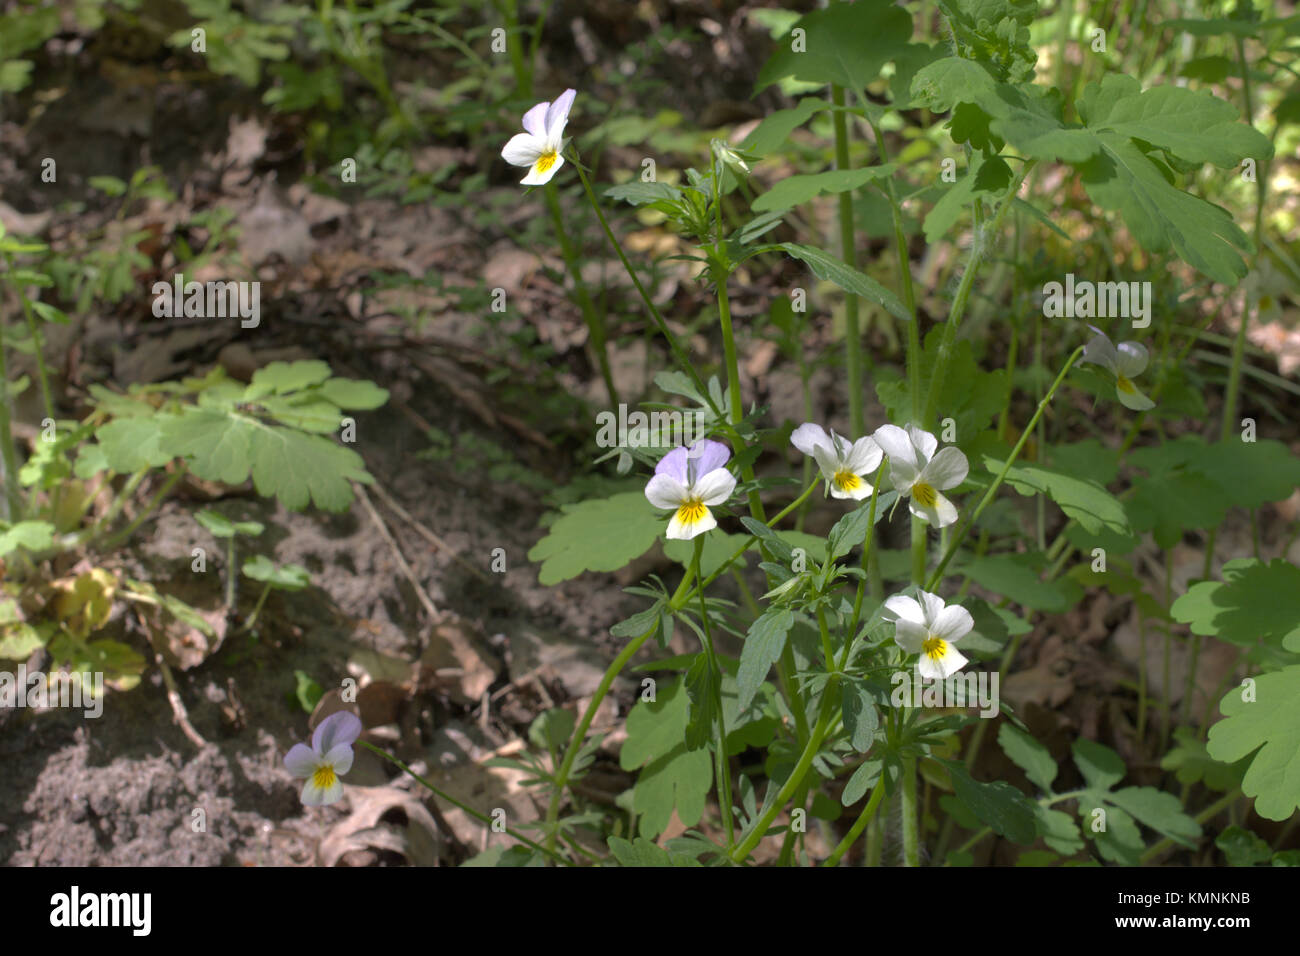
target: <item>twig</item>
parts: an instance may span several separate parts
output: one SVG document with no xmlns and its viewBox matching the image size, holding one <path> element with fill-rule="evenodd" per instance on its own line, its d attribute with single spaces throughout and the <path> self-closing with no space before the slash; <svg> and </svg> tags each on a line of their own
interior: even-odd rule
<svg viewBox="0 0 1300 956">
<path fill-rule="evenodd" d="M 208 745 L 204 738 L 195 730 L 189 720 L 187 710 L 182 700 L 170 668 L 158 649 L 154 647 L 155 655 L 155 660 L 160 669 L 174 717 L 182 732 L 200 749 L 204 749 Z"/>
<path fill-rule="evenodd" d="M 437 549 L 444 552 L 461 566 L 479 579 L 483 584 L 492 583 L 488 575 L 461 557 L 438 535 L 414 517 L 383 488 L 376 480 L 371 486 L 376 495 L 388 508 L 394 512 Z"/>
<path fill-rule="evenodd" d="M 352 482 L 354 491 L 367 510 L 372 520 L 393 551 L 400 569 L 414 589 L 418 599 L 428 615 L 431 624 L 436 624 L 440 618 L 439 612 L 416 577 L 388 528 L 370 500 L 363 487 L 358 482 Z"/>
</svg>

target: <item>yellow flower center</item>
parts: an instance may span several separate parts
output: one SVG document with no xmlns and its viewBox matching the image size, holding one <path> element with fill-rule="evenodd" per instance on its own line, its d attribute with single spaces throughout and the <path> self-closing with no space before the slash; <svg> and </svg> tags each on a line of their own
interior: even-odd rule
<svg viewBox="0 0 1300 956">
<path fill-rule="evenodd" d="M 937 493 L 933 487 L 924 482 L 918 482 L 912 488 L 911 492 L 912 496 L 921 506 L 929 508 L 934 506 L 937 500 Z"/>
<path fill-rule="evenodd" d="M 544 153 L 538 157 L 534 165 L 535 171 L 540 174 L 548 171 L 556 164 L 558 156 L 557 152 L 552 150 Z"/>
<path fill-rule="evenodd" d="M 922 653 L 933 661 L 938 662 L 946 655 L 947 647 L 946 642 L 940 638 L 932 636 L 922 642 Z"/>
<path fill-rule="evenodd" d="M 331 765 L 321 765 L 316 768 L 312 776 L 313 783 L 318 789 L 326 790 L 333 786 L 337 779 L 334 769 Z"/>
<path fill-rule="evenodd" d="M 832 480 L 834 484 L 839 490 L 850 493 L 858 489 L 862 484 L 861 478 L 856 474 L 845 469 L 841 469 L 835 472 Z"/>
<path fill-rule="evenodd" d="M 1128 394 L 1132 394 L 1137 391 L 1130 379 L 1122 375 L 1117 375 L 1117 389 Z"/>
<path fill-rule="evenodd" d="M 679 506 L 677 517 L 682 524 L 692 525 L 704 519 L 708 510 L 699 498 L 694 498 L 684 502 Z"/>
</svg>

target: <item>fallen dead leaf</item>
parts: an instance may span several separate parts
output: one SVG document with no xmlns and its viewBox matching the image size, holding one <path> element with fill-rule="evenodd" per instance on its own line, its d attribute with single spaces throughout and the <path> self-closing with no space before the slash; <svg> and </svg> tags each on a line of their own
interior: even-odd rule
<svg viewBox="0 0 1300 956">
<path fill-rule="evenodd" d="M 332 827 L 318 846 L 318 864 L 327 867 L 337 866 L 345 855 L 361 853 L 362 859 L 351 861 L 351 865 L 368 862 L 365 856 L 366 851 L 385 850 L 399 854 L 414 866 L 432 866 L 437 864 L 441 840 L 436 822 L 417 796 L 389 785 L 374 787 L 349 786 L 345 791 L 351 808 L 350 815 Z"/>
</svg>

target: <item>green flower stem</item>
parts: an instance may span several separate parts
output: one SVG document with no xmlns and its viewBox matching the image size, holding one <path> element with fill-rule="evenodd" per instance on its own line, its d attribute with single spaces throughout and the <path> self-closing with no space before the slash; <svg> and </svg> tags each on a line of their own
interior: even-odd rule
<svg viewBox="0 0 1300 956">
<path fill-rule="evenodd" d="M 831 689 L 836 679 L 833 675 L 824 690 L 817 723 L 794 768 L 769 809 L 751 829 L 740 845 L 731 851 L 730 857 L 733 862 L 740 863 L 744 861 L 765 835 L 772 821 L 791 799 L 802 783 L 819 749 L 823 739 L 831 723 L 834 711 Z"/>
<path fill-rule="evenodd" d="M 251 632 L 256 622 L 262 608 L 272 589 L 270 581 L 265 583 L 249 617 L 242 628 L 242 632 Z"/>
<path fill-rule="evenodd" d="M 743 443 L 722 412 L 713 402 L 707 388 L 682 347 L 673 334 L 627 257 L 602 210 L 589 180 L 575 151 L 570 160 L 576 171 L 604 232 L 608 240 L 645 305 L 655 325 L 667 343 L 677 364 L 690 379 L 697 391 L 721 423 L 738 442 Z"/>
<path fill-rule="evenodd" d="M 890 812 L 890 798 L 887 793 L 881 802 L 881 809 L 870 823 L 867 832 L 864 865 L 868 867 L 879 867 L 882 863 L 884 839 L 884 834 Z"/>
<path fill-rule="evenodd" d="M 971 516 L 962 523 L 957 533 L 953 537 L 940 562 L 931 576 L 927 590 L 934 591 L 947 566 L 964 540 L 969 530 L 992 500 L 1050 402 L 1071 368 L 1082 354 L 1084 348 L 1080 345 L 1071 355 L 1047 393 L 1039 403 L 1034 415 L 1023 431 L 1007 460 Z"/>
<path fill-rule="evenodd" d="M 816 613 L 823 653 L 828 671 L 835 674 L 835 659 L 824 608 L 819 606 Z"/>
<path fill-rule="evenodd" d="M 157 508 L 178 482 L 183 478 L 187 471 L 187 464 L 182 460 L 176 464 L 173 472 L 150 501 L 125 527 L 110 537 L 100 546 L 102 550 L 111 550 L 117 547 L 129 537 Z M 118 513 L 139 483 L 136 477 L 141 478 L 148 473 L 147 469 L 134 475 L 131 482 L 115 504 Z M 107 528 L 107 522 L 117 515 L 111 511 L 109 516 L 98 527 Z"/>
<path fill-rule="evenodd" d="M 13 285 L 19 299 L 26 323 L 32 338 L 33 350 L 37 365 L 39 384 L 46 416 L 51 420 L 55 420 L 55 410 L 49 386 L 47 366 L 43 354 L 44 343 L 39 324 L 33 314 L 30 301 L 20 283 L 14 281 Z M 14 270 L 13 254 L 5 253 L 6 268 L 12 274 Z"/>
<path fill-rule="evenodd" d="M 517 5 L 517 0 L 504 0 L 502 6 L 507 25 L 507 46 L 517 93 L 522 99 L 532 95 L 532 77 L 526 64 L 519 36 L 519 19 Z"/>
<path fill-rule="evenodd" d="M 723 338 L 725 359 L 727 370 L 731 411 L 730 421 L 733 426 L 744 417 L 740 385 L 737 355 L 731 319 L 725 274 L 718 274 L 716 282 L 720 324 Z M 747 496 L 751 516 L 760 521 L 766 520 L 759 490 L 751 488 Z M 752 466 L 747 465 L 741 469 L 743 479 L 751 483 L 755 477 Z M 731 431 L 735 436 L 737 451 L 746 446 L 734 426 Z"/>
<path fill-rule="evenodd" d="M 795 865 L 795 848 L 798 836 L 792 826 L 786 832 L 776 866 L 781 867 L 787 867 Z M 793 800 L 794 807 L 806 809 L 808 795 L 811 789 L 811 782 L 806 780 L 800 787 Z"/>
<path fill-rule="evenodd" d="M 231 535 L 227 542 L 227 552 L 225 592 L 225 606 L 228 611 L 234 608 L 236 596 L 236 582 L 238 572 L 235 565 L 235 553 L 236 549 L 235 536 Z"/>
<path fill-rule="evenodd" d="M 922 348 L 916 312 L 915 291 L 903 220 L 901 204 L 892 175 L 886 179 L 886 193 L 890 203 L 895 246 L 902 281 L 903 301 L 911 319 L 907 324 L 906 335 L 906 361 L 913 419 L 917 416 L 921 406 L 921 373 Z M 876 141 L 878 154 L 882 164 L 889 164 L 890 157 L 884 133 L 876 122 L 868 120 Z M 868 102 L 863 91 L 857 91 L 858 99 L 865 107 Z"/>
<path fill-rule="evenodd" d="M 724 351 L 724 359 L 727 371 L 730 412 L 729 420 L 735 425 L 744 417 L 743 397 L 741 393 L 737 354 L 731 317 L 727 287 L 727 275 L 718 273 L 716 280 L 720 327 L 723 339 Z"/>
<path fill-rule="evenodd" d="M 555 790 L 548 808 L 547 821 L 552 827 L 547 846 L 554 847 L 554 823 L 558 818 L 559 804 L 574 762 L 599 707 L 617 676 L 637 652 L 654 634 L 657 629 L 657 624 L 631 642 L 611 663 L 574 732 L 555 778 Z M 695 570 L 689 570 L 667 605 L 671 611 L 677 611 L 695 594 L 689 590 Z M 696 591 L 701 592 L 759 539 L 752 537 L 709 577 L 700 583 Z M 799 507 L 817 485 L 814 481 L 797 499 L 771 519 L 768 525 L 772 527 Z"/>
<path fill-rule="evenodd" d="M 942 335 L 922 418 L 922 427 L 929 428 L 935 417 L 939 397 L 955 345 L 958 328 L 968 302 L 976 275 L 988 249 L 996 237 L 1006 213 L 1010 209 L 1023 181 L 1036 164 L 1036 159 L 1025 162 L 1008 191 L 999 202 L 991 222 L 977 232 L 970 259 L 964 271 Z M 982 239 L 978 234 L 981 230 L 986 234 Z"/>
<path fill-rule="evenodd" d="M 872 564 L 870 557 L 874 555 L 873 544 L 877 505 L 884 472 L 883 464 L 878 468 L 869 507 L 868 526 L 862 549 L 862 563 L 864 570 Z M 848 632 L 848 640 L 852 641 L 856 638 L 867 582 L 860 581 L 855 595 L 852 622 Z"/>
<path fill-rule="evenodd" d="M 835 663 L 835 668 L 822 693 L 818 720 L 794 768 L 779 792 L 776 799 L 759 821 L 752 826 L 741 845 L 732 850 L 730 855 L 733 862 L 740 863 L 744 861 L 766 833 L 772 821 L 799 789 L 836 715 L 834 696 L 831 692 L 846 664 L 853 641 L 846 641 L 839 661 Z"/>
<path fill-rule="evenodd" d="M 551 180 L 544 188 L 544 192 L 564 261 L 574 283 L 575 293 L 584 321 L 588 328 L 592 350 L 595 354 L 611 403 L 616 406 L 620 403 L 612 375 L 604 317 L 597 312 L 581 273 L 579 257 L 566 228 L 555 182 Z"/>
<path fill-rule="evenodd" d="M 865 432 L 865 422 L 863 404 L 861 335 L 859 320 L 859 301 L 856 295 L 847 292 L 845 300 L 847 386 L 851 432 L 856 438 Z M 846 191 L 838 195 L 838 215 L 842 258 L 852 268 L 857 268 L 857 259 L 851 193 Z M 833 114 L 836 166 L 840 170 L 851 169 L 848 144 L 847 118 L 843 109 L 834 109 Z M 845 103 L 844 89 L 837 85 L 832 85 L 832 101 L 836 107 L 843 107 Z"/>
<path fill-rule="evenodd" d="M 724 831 L 727 835 L 727 847 L 734 845 L 734 825 L 732 811 L 732 797 L 729 766 L 726 747 L 727 735 L 721 697 L 721 684 L 722 672 L 714 650 L 704 590 L 696 588 L 696 593 L 699 599 L 703 637 L 702 645 L 712 675 L 710 680 L 712 704 L 716 712 L 717 739 L 715 759 L 720 808 Z M 699 579 L 699 564 L 704 541 L 703 534 L 695 537 L 693 557 L 693 576 Z"/>
<path fill-rule="evenodd" d="M 590 182 L 575 152 L 571 161 L 578 174 L 588 198 L 607 238 L 646 306 L 656 326 L 667 342 L 678 365 L 691 380 L 697 391 L 715 415 L 721 427 L 731 440 L 737 451 L 746 446 L 746 442 L 732 423 L 715 404 L 707 388 L 651 298 L 631 264 L 599 205 Z M 756 520 L 765 521 L 765 513 L 757 490 L 750 492 L 748 498 L 751 514 Z M 754 480 L 753 466 L 747 465 L 741 469 L 741 478 L 748 483 Z M 739 389 L 738 377 L 732 376 L 736 395 Z M 725 297 L 725 281 L 718 284 Z M 726 320 L 729 326 L 730 316 L 728 311 Z"/>
<path fill-rule="evenodd" d="M 904 865 L 908 867 L 916 867 L 920 866 L 919 853 L 919 836 L 917 798 L 917 761 L 915 756 L 908 756 L 903 760 L 901 793 L 902 831 L 904 854 Z"/>
<path fill-rule="evenodd" d="M 393 764 L 410 776 L 440 799 L 458 808 L 472 817 L 489 826 L 494 823 L 492 819 L 444 792 L 416 773 L 402 761 L 382 749 L 360 739 L 358 744 Z M 569 866 L 574 865 L 561 855 L 539 844 L 507 827 L 505 833 L 528 847 L 549 857 L 562 865 Z"/>
<path fill-rule="evenodd" d="M 23 512 L 21 498 L 19 494 L 19 467 L 11 429 L 11 415 L 7 371 L 7 355 L 3 340 L 3 330 L 0 326 L 0 456 L 3 460 L 5 498 L 7 503 L 6 518 L 13 523 L 21 518 Z"/>
<path fill-rule="evenodd" d="M 925 578 L 927 535 L 927 525 L 924 520 L 913 515 L 911 519 L 911 537 L 912 583 L 918 586 L 924 586 Z"/>
<path fill-rule="evenodd" d="M 844 855 L 875 817 L 885 791 L 885 775 L 883 771 L 866 805 L 851 828 L 832 853 L 822 864 L 823 867 L 836 867 Z"/>
</svg>

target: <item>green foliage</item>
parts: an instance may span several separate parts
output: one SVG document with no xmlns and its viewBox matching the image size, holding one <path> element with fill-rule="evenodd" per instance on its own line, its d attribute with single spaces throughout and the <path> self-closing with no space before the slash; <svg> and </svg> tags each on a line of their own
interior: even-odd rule
<svg viewBox="0 0 1300 956">
<path fill-rule="evenodd" d="M 958 800 L 993 831 L 1017 843 L 1024 844 L 1032 843 L 1036 835 L 1034 805 L 1020 791 L 1003 781 L 983 783 L 971 778 L 963 764 L 955 761 L 943 761 L 951 777 Z"/>
<path fill-rule="evenodd" d="M 802 16 L 790 30 L 803 30 L 804 50 L 796 49 L 793 35 L 780 41 L 776 51 L 760 70 L 756 83 L 756 91 L 788 76 L 805 83 L 835 84 L 852 89 L 863 88 L 878 76 L 881 69 L 910 38 L 913 24 L 906 11 L 891 4 L 836 4 Z"/>
<path fill-rule="evenodd" d="M 653 546 L 662 530 L 662 523 L 642 492 L 627 492 L 604 499 L 596 499 L 562 507 L 562 515 L 552 524 L 548 532 L 527 554 L 530 561 L 541 562 L 539 581 L 546 586 L 573 578 L 586 571 L 614 571 L 643 554 Z"/>
<path fill-rule="evenodd" d="M 1192 267 L 1217 281 L 1234 284 L 1248 272 L 1241 253 L 1251 251 L 1251 242 L 1226 210 L 1184 192 L 1176 186 L 1168 163 L 1234 165 L 1248 157 L 1263 161 L 1273 154 L 1269 139 L 1240 121 L 1235 108 L 1209 93 L 1178 87 L 1157 87 L 1143 91 L 1136 79 L 1112 74 L 1086 87 L 1077 107 L 1083 125 L 1064 122 L 1062 104 L 1055 92 L 1004 76 L 989 62 L 970 59 L 964 54 L 933 62 L 918 71 L 912 82 L 913 94 L 932 110 L 953 113 L 951 125 L 954 138 L 985 154 L 985 162 L 1006 143 L 1026 158 L 1068 163 L 1075 167 L 1091 198 L 1103 209 L 1119 212 L 1137 240 L 1152 253 L 1171 249 Z"/>
<path fill-rule="evenodd" d="M 689 700 L 681 680 L 659 685 L 655 702 L 639 701 L 627 717 L 627 738 L 618 757 L 623 770 L 640 770 L 633 797 L 633 809 L 641 815 L 640 834 L 646 837 L 655 837 L 665 829 L 674 810 L 685 825 L 692 826 L 699 822 L 712 781 L 712 771 L 709 749 L 688 750 L 685 741 L 689 718 Z"/>
<path fill-rule="evenodd" d="M 1223 581 L 1205 581 L 1194 585 L 1172 604 L 1171 613 L 1175 620 L 1189 624 L 1193 633 L 1217 638 L 1240 646 L 1251 647 L 1263 643 L 1300 653 L 1300 569 L 1280 558 L 1266 564 L 1253 558 L 1231 560 L 1223 566 Z"/>
<path fill-rule="evenodd" d="M 1241 785 L 1246 796 L 1255 798 L 1255 812 L 1269 820 L 1286 820 L 1300 807 L 1300 664 L 1250 679 L 1254 686 L 1236 688 L 1226 693 L 1219 706 L 1224 718 L 1210 728 L 1207 744 L 1207 753 L 1216 760 L 1232 763 L 1254 754 Z M 1288 644 L 1290 649 L 1300 650 L 1294 638 Z"/>
<path fill-rule="evenodd" d="M 371 483 L 359 454 L 323 436 L 344 426 L 344 410 L 371 410 L 386 401 L 387 392 L 368 383 L 333 378 L 328 365 L 320 361 L 275 362 L 255 372 L 249 386 L 230 381 L 219 368 L 204 379 L 191 379 L 162 389 L 171 398 L 159 409 L 145 402 L 148 391 L 136 387 L 130 394 L 138 406 L 129 409 L 118 399 L 107 406 L 116 419 L 100 428 L 90 462 L 120 473 L 161 466 L 177 457 L 185 458 L 191 470 L 201 478 L 239 485 L 251 477 L 258 494 L 276 498 L 290 510 L 302 510 L 310 503 L 328 511 L 344 511 L 352 500 L 351 482 Z"/>
</svg>

